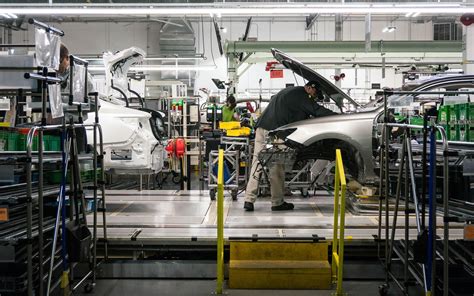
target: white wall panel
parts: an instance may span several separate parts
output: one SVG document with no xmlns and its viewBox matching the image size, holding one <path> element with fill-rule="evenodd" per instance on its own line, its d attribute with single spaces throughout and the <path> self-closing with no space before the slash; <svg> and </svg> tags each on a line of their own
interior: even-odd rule
<svg viewBox="0 0 474 296">
<path fill-rule="evenodd" d="M 150 54 L 157 52 L 157 48 L 159 37 L 159 29 L 162 25 L 158 23 L 117 23 L 101 22 L 99 23 L 51 23 L 49 24 L 64 31 L 66 35 L 61 39 L 68 47 L 73 54 L 99 54 L 107 50 L 116 51 L 124 49 L 133 46 L 139 47 L 146 51 L 151 48 Z M 34 37 L 33 28 L 30 24 L 28 32 L 13 32 L 13 43 L 34 43 Z M 153 34 L 149 34 L 148 27 Z M 148 49 L 148 44 L 152 45 Z"/>
<path fill-rule="evenodd" d="M 349 20 L 344 22 L 343 23 L 343 40 L 358 41 L 365 40 L 365 22 L 360 20 Z"/>
</svg>

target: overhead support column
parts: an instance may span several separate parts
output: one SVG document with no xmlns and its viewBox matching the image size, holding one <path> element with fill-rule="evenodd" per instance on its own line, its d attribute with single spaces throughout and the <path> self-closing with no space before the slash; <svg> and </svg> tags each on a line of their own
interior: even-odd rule
<svg viewBox="0 0 474 296">
<path fill-rule="evenodd" d="M 238 68 L 237 70 L 238 65 L 239 65 L 237 56 L 234 54 L 229 54 L 227 55 L 228 63 L 228 78 L 230 82 L 230 87 L 229 85 L 230 90 L 229 93 L 231 94 L 235 94 L 237 90 L 236 89 L 236 88 L 238 84 L 239 77 L 237 72 Z"/>
<path fill-rule="evenodd" d="M 371 41 L 371 15 L 370 13 L 365 16 L 365 51 L 370 53 L 372 44 Z"/>
<path fill-rule="evenodd" d="M 468 26 L 463 26 L 463 39 L 464 43 L 463 50 L 463 68 L 464 74 L 474 74 L 474 25 L 470 25 Z"/>
<path fill-rule="evenodd" d="M 335 17 L 335 41 L 342 41 L 343 37 L 343 15 L 341 14 L 336 14 Z M 336 68 L 335 71 L 335 76 L 339 76 L 341 74 L 341 70 L 340 68 Z M 341 87 L 341 80 L 339 79 L 335 81 L 336 86 Z"/>
</svg>

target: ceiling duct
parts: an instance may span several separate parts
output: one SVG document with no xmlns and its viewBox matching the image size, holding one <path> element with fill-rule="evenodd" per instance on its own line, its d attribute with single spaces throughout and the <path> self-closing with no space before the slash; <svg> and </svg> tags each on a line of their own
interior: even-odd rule
<svg viewBox="0 0 474 296">
<path fill-rule="evenodd" d="M 163 60 L 161 65 L 172 66 L 194 66 L 199 62 L 195 59 L 179 59 L 182 58 L 196 57 L 196 43 L 194 31 L 189 21 L 182 19 L 174 19 L 165 23 L 160 31 L 159 45 L 160 49 L 160 56 L 168 58 L 174 58 L 176 59 Z M 179 80 L 188 85 L 188 94 L 193 94 L 193 87 L 196 74 L 195 71 L 161 71 L 161 80 Z"/>
</svg>

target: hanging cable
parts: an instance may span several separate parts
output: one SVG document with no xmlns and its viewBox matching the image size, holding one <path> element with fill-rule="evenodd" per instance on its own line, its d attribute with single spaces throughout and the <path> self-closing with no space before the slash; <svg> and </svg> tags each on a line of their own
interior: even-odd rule
<svg viewBox="0 0 474 296">
<path fill-rule="evenodd" d="M 213 24 L 214 23 L 210 22 L 210 36 L 209 34 L 210 39 L 210 43 L 211 55 L 213 62 L 214 66 L 217 67 L 216 63 L 215 62 L 213 51 L 212 32 L 212 28 Z"/>
<path fill-rule="evenodd" d="M 202 15 L 201 14 L 200 20 L 201 18 L 201 37 L 202 41 L 201 41 L 203 49 L 203 55 L 205 58 L 205 50 L 204 33 L 204 23 Z"/>
</svg>

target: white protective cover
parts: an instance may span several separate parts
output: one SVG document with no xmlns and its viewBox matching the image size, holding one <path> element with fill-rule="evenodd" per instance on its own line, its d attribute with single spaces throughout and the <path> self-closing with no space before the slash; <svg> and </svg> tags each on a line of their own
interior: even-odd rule
<svg viewBox="0 0 474 296">
<path fill-rule="evenodd" d="M 113 54 L 104 54 L 103 58 L 106 71 L 106 89 L 107 93 L 105 98 L 100 100 L 99 121 L 103 131 L 104 157 L 104 161 L 105 169 L 115 169 L 119 170 L 134 169 L 150 169 L 156 172 L 161 171 L 163 164 L 163 147 L 154 136 L 150 124 L 151 115 L 147 112 L 125 107 L 125 102 L 120 99 L 123 95 L 112 89 L 112 79 L 114 86 L 121 89 L 124 93 L 128 92 L 128 81 L 127 74 L 129 69 L 132 65 L 142 61 L 146 54 L 142 49 L 136 47 L 132 47 Z M 126 159 L 112 159 L 112 156 L 123 153 L 125 151 L 131 151 L 131 157 Z M 88 143 L 93 143 L 93 133 L 92 129 L 87 129 Z M 95 115 L 90 113 L 86 123 L 93 123 Z"/>
<path fill-rule="evenodd" d="M 159 156 L 163 153 L 160 147 L 155 147 L 158 143 L 151 130 L 149 120 L 151 116 L 149 113 L 113 104 L 104 100 L 100 100 L 99 121 L 103 132 L 104 154 L 104 164 L 106 169 L 151 169 L 158 172 L 161 169 Z M 117 159 L 112 160 L 112 155 L 125 150 L 131 150 L 131 159 Z M 93 144 L 93 132 L 91 128 L 87 130 L 88 143 Z M 92 124 L 94 120 L 94 114 L 90 113 L 85 123 Z M 155 148 L 155 151 L 153 156 L 151 151 Z"/>
<path fill-rule="evenodd" d="M 105 73 L 106 79 L 106 96 L 111 98 L 116 97 L 123 97 L 120 93 L 113 89 L 111 81 L 113 80 L 114 87 L 119 88 L 126 94 L 128 93 L 128 81 L 127 74 L 131 66 L 138 63 L 142 62 L 145 57 L 146 57 L 146 53 L 142 49 L 135 47 L 130 47 L 130 48 L 120 51 L 114 54 L 108 53 L 104 53 L 103 58 L 104 65 L 106 70 Z M 122 101 L 121 104 L 125 104 Z"/>
</svg>

